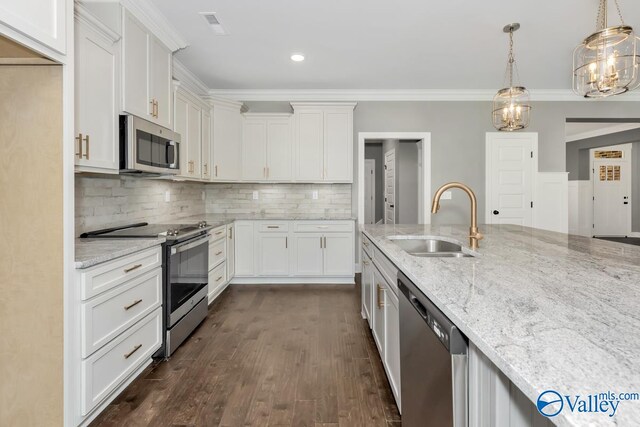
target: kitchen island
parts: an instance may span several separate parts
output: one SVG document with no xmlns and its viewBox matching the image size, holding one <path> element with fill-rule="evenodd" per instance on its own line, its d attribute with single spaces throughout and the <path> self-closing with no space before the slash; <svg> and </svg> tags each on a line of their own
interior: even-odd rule
<svg viewBox="0 0 640 427">
<path fill-rule="evenodd" d="M 457 242 L 468 247 L 468 226 L 366 225 L 361 229 L 365 236 L 434 303 L 503 374 L 532 402 L 536 402 L 541 392 L 551 389 L 568 396 L 595 394 L 603 392 L 638 393 L 640 387 L 640 247 L 516 226 L 480 226 L 484 236 L 477 251 L 466 251 L 475 256 L 464 258 L 423 258 L 411 256 L 387 238 L 394 236 L 428 236 Z M 579 413 L 566 407 L 550 420 L 559 425 L 635 425 L 640 418 L 640 401 L 620 401 L 614 417 L 601 413 Z"/>
</svg>

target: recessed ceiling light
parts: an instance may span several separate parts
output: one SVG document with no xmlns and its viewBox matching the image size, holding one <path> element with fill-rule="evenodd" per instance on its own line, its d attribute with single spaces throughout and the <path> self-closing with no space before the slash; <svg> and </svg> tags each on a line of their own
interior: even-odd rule
<svg viewBox="0 0 640 427">
<path fill-rule="evenodd" d="M 304 61 L 305 58 L 304 55 L 300 54 L 294 54 L 292 55 L 291 56 L 291 60 L 295 62 L 299 62 Z"/>
</svg>

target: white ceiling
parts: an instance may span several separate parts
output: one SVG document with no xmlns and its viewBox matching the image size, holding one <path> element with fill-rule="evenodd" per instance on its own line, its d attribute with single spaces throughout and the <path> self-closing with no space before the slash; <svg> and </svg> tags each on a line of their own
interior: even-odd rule
<svg viewBox="0 0 640 427">
<path fill-rule="evenodd" d="M 405 0 L 401 2 L 381 0 L 151 0 L 190 44 L 175 56 L 212 89 L 494 89 L 502 87 L 507 57 L 508 36 L 501 31 L 503 26 L 516 20 L 523 26 L 515 35 L 515 51 L 522 83 L 532 89 L 567 89 L 571 88 L 572 50 L 585 36 L 594 31 L 598 0 L 484 0 L 446 0 L 439 2 L 424 0 Z M 640 1 L 619 0 L 628 24 L 640 27 Z M 197 12 L 216 12 L 219 20 L 230 34 L 217 37 Z M 293 52 L 306 54 L 306 61 L 293 63 L 289 57 Z M 611 1 L 610 24 L 617 24 Z"/>
</svg>

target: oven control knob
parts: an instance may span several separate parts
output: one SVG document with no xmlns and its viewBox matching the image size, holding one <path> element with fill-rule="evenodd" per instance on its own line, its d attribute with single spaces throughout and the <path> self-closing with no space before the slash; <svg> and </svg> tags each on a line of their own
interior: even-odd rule
<svg viewBox="0 0 640 427">
<path fill-rule="evenodd" d="M 167 236 L 177 236 L 178 234 L 178 229 L 168 229 L 167 232 Z"/>
<path fill-rule="evenodd" d="M 207 226 L 207 222 L 205 221 L 201 221 L 198 223 L 198 227 L 201 228 L 205 228 Z"/>
</svg>

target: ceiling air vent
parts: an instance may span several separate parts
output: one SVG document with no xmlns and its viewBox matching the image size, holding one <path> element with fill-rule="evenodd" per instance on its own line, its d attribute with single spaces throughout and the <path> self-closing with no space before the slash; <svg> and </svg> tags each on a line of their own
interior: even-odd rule
<svg viewBox="0 0 640 427">
<path fill-rule="evenodd" d="M 226 35 L 228 34 L 218 19 L 215 12 L 200 12 L 200 15 L 202 15 L 212 30 L 218 35 Z"/>
</svg>

